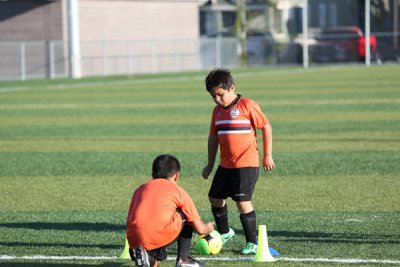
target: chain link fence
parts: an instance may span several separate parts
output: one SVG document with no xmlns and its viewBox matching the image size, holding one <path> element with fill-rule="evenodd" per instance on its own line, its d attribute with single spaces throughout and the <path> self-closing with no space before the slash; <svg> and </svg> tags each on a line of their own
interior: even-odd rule
<svg viewBox="0 0 400 267">
<path fill-rule="evenodd" d="M 237 42 L 235 38 L 202 38 L 197 40 L 143 41 L 108 42 L 81 42 L 81 56 L 82 76 L 128 75 L 142 73 L 151 73 L 185 71 L 207 69 L 218 66 L 236 67 L 239 63 L 236 53 Z M 69 65 L 67 44 L 59 41 L 41 42 L 0 42 L 0 80 L 23 80 L 43 78 L 69 77 Z"/>
<path fill-rule="evenodd" d="M 221 66 L 232 68 L 240 66 L 244 60 L 238 56 L 239 42 L 233 31 L 235 20 L 235 10 L 231 7 L 227 9 L 201 9 L 200 18 L 204 20 L 203 26 L 200 30 L 201 37 L 193 40 L 159 40 L 135 41 L 81 42 L 81 64 L 82 76 L 131 75 L 141 73 L 150 73 L 205 70 Z M 258 6 L 248 10 L 249 30 L 247 36 L 246 57 L 244 62 L 248 66 L 271 66 L 293 64 L 303 65 L 303 39 L 301 29 L 301 9 L 295 8 L 287 14 Z M 340 26 L 341 17 L 331 15 L 342 13 L 334 5 L 315 0 L 315 5 L 309 5 L 308 30 L 309 34 L 306 42 L 308 46 L 308 61 L 310 65 L 346 63 L 363 63 L 365 56 L 365 42 L 363 23 L 356 23 L 355 13 L 351 13 L 350 26 Z M 63 41 L 49 41 L 19 42 L 0 42 L 0 80 L 25 80 L 29 79 L 69 77 L 68 45 Z M 400 32 L 398 32 L 398 13 L 392 12 L 396 2 L 392 0 L 387 7 L 387 14 L 392 14 L 386 20 L 384 13 L 379 20 L 375 19 L 371 21 L 370 54 L 372 64 L 384 64 L 388 62 L 400 62 Z M 286 15 L 287 25 L 281 24 Z M 216 23 L 221 28 L 215 27 L 211 22 Z"/>
<path fill-rule="evenodd" d="M 67 57 L 65 54 L 65 46 L 62 42 L 56 41 L 45 42 L 37 41 L 30 42 L 0 42 L 0 80 L 21 80 L 43 78 L 51 78 L 64 77 L 68 76 L 67 68 L 68 66 Z"/>
</svg>

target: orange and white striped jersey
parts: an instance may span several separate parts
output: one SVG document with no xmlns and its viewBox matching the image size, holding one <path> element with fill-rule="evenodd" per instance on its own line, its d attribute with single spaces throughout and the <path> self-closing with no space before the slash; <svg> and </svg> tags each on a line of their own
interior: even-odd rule
<svg viewBox="0 0 400 267">
<path fill-rule="evenodd" d="M 225 168 L 259 167 L 259 157 L 258 153 L 256 128 L 260 129 L 269 123 L 268 120 L 257 103 L 247 98 L 238 95 L 237 99 L 228 107 L 216 106 L 213 111 L 210 128 L 210 135 L 218 135 L 220 151 L 220 165 Z"/>
</svg>

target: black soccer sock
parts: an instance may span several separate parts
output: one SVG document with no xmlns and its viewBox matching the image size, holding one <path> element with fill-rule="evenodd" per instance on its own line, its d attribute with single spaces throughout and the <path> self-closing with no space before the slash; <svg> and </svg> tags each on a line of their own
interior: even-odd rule
<svg viewBox="0 0 400 267">
<path fill-rule="evenodd" d="M 255 244 L 257 243 L 257 232 L 256 225 L 257 227 L 256 220 L 256 214 L 254 210 L 246 214 L 242 214 L 240 215 L 240 219 L 244 232 L 246 240 L 246 242 L 251 242 Z"/>
<path fill-rule="evenodd" d="M 212 207 L 212 211 L 217 228 L 217 229 L 220 234 L 224 234 L 229 232 L 228 215 L 227 205 L 225 202 L 225 205 L 223 207 L 219 208 Z"/>
<path fill-rule="evenodd" d="M 193 231 L 193 228 L 189 225 L 185 224 L 185 225 L 182 230 L 178 239 L 177 246 L 178 244 L 178 258 L 182 259 L 183 261 L 187 259 L 189 255 L 189 251 L 190 249 Z"/>
</svg>

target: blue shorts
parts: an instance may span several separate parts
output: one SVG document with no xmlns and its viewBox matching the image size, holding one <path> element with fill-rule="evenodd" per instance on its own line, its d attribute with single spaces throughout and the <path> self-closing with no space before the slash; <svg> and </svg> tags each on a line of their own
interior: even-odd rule
<svg viewBox="0 0 400 267">
<path fill-rule="evenodd" d="M 236 202 L 241 201 L 250 201 L 252 197 L 258 177 L 259 173 L 259 167 L 254 167 L 234 168 L 230 169 L 219 166 L 216 172 L 211 185 L 208 196 L 213 198 L 222 199 L 226 199 L 229 197 Z"/>
</svg>

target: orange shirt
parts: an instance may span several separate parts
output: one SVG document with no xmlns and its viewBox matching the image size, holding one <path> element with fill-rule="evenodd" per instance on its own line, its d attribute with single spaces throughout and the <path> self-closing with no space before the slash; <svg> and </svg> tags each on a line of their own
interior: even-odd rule
<svg viewBox="0 0 400 267">
<path fill-rule="evenodd" d="M 145 249 L 150 250 L 162 247 L 174 241 L 178 236 L 182 228 L 182 220 L 181 215 L 177 213 L 178 207 L 185 214 L 187 223 L 200 219 L 198 212 L 192 200 L 185 190 L 180 187 L 175 183 L 167 179 L 160 179 L 154 179 L 142 185 L 134 192 L 129 209 L 128 216 L 126 234 L 130 248 L 134 249 L 138 245 L 142 245 Z"/>
<path fill-rule="evenodd" d="M 258 104 L 251 100 L 238 95 L 239 99 L 227 108 L 216 106 L 213 111 L 210 129 L 210 135 L 218 135 L 220 150 L 220 165 L 225 168 L 259 167 L 259 158 L 257 144 L 256 128 L 262 128 L 269 122 L 261 110 Z"/>
</svg>

